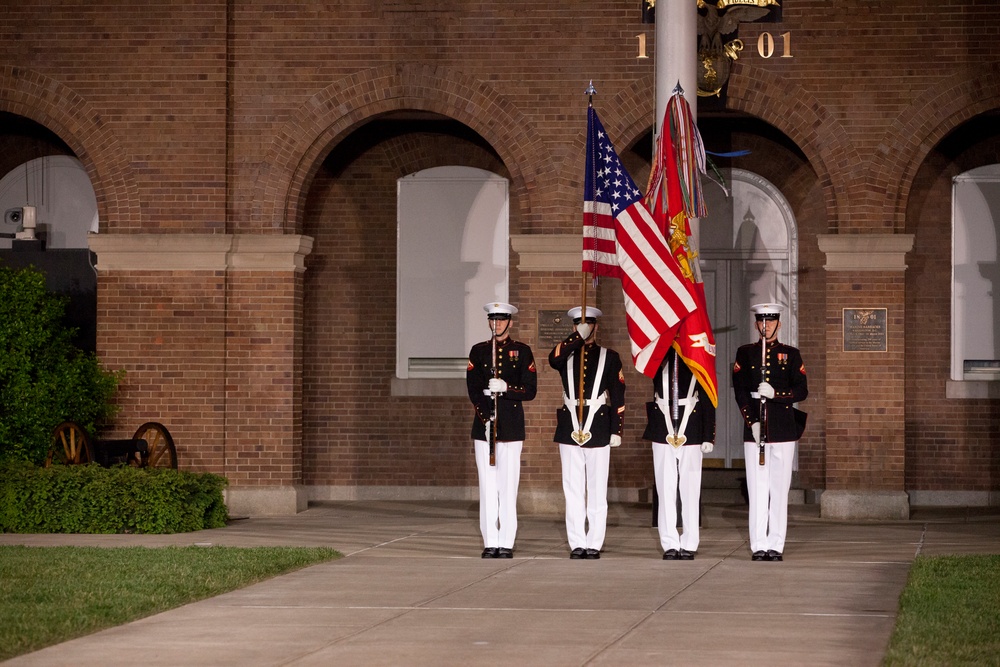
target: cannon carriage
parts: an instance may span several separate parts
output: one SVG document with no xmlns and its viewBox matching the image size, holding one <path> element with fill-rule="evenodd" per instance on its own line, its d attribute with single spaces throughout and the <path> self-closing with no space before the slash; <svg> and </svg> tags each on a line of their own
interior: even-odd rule
<svg viewBox="0 0 1000 667">
<path fill-rule="evenodd" d="M 137 429 L 130 439 L 92 439 L 84 428 L 75 422 L 67 421 L 58 425 L 54 430 L 45 465 L 62 464 L 74 465 L 95 462 L 105 467 L 117 464 L 126 464 L 139 467 L 177 468 L 177 457 L 174 441 L 166 427 L 158 422 L 146 422 Z"/>
</svg>

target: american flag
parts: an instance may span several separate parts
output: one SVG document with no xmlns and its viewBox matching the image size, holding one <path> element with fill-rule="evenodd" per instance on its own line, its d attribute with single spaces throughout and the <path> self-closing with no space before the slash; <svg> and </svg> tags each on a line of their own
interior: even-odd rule
<svg viewBox="0 0 1000 667">
<path fill-rule="evenodd" d="M 633 363 L 638 371 L 653 378 L 673 341 L 681 320 L 696 308 L 696 303 L 681 273 L 678 263 L 643 200 L 643 195 L 624 168 L 593 107 L 589 107 L 584 200 L 583 272 L 619 278 L 622 284 Z"/>
</svg>

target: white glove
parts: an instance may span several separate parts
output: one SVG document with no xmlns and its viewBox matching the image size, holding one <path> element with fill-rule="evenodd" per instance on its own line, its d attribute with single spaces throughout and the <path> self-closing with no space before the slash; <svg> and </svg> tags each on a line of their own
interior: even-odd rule
<svg viewBox="0 0 1000 667">
<path fill-rule="evenodd" d="M 503 379 L 497 378 L 490 378 L 488 385 L 490 393 L 495 393 L 500 394 L 506 392 L 508 387 L 507 383 Z"/>
<path fill-rule="evenodd" d="M 774 397 L 775 393 L 774 389 L 769 383 L 765 382 L 761 382 L 758 387 L 758 392 L 760 396 L 770 399 Z"/>
<path fill-rule="evenodd" d="M 576 330 L 583 339 L 586 341 L 592 331 L 592 326 L 586 322 L 582 322 L 576 326 Z"/>
<path fill-rule="evenodd" d="M 483 390 L 483 394 L 488 397 L 492 395 L 489 389 L 488 388 Z"/>
<path fill-rule="evenodd" d="M 714 444 L 711 442 L 703 442 L 700 447 L 703 454 L 708 454 L 712 452 L 714 448 Z"/>
<path fill-rule="evenodd" d="M 751 429 L 754 441 L 759 445 L 761 441 L 760 438 L 760 433 L 761 427 L 760 422 L 755 422 L 751 424 Z"/>
<path fill-rule="evenodd" d="M 613 433 L 610 437 L 610 447 L 617 447 L 621 445 L 621 436 Z"/>
</svg>

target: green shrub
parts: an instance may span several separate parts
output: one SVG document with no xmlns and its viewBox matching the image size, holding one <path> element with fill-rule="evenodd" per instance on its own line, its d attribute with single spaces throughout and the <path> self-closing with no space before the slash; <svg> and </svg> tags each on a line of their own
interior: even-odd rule
<svg viewBox="0 0 1000 667">
<path fill-rule="evenodd" d="M 111 400 L 124 373 L 104 371 L 94 354 L 81 351 L 71 343 L 75 330 L 65 326 L 63 319 L 67 300 L 47 291 L 43 274 L 32 268 L 16 271 L 0 265 L 0 360 L 0 460 L 20 460 L 43 463 L 50 444 L 52 430 L 61 422 L 71 420 L 77 422 L 90 434 L 95 434 L 99 426 L 110 420 L 116 409 Z"/>
<path fill-rule="evenodd" d="M 121 465 L 105 469 L 95 464 L 42 468 L 23 462 L 8 461 L 0 463 L 0 532 L 28 533 L 177 533 L 225 526 L 227 510 L 221 493 L 228 480 L 214 474 L 183 471 L 165 468 L 139 468 Z"/>
</svg>

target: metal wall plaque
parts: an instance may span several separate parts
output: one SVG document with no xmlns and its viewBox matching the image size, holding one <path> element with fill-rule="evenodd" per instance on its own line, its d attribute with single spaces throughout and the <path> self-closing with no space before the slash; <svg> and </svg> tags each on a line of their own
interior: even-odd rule
<svg viewBox="0 0 1000 667">
<path fill-rule="evenodd" d="M 549 350 L 569 336 L 573 329 L 573 323 L 564 310 L 538 310 L 538 347 L 546 356 Z M 535 351 L 538 357 L 539 352 Z"/>
<path fill-rule="evenodd" d="M 843 346 L 845 352 L 887 352 L 887 308 L 844 308 L 843 313 Z"/>
</svg>

